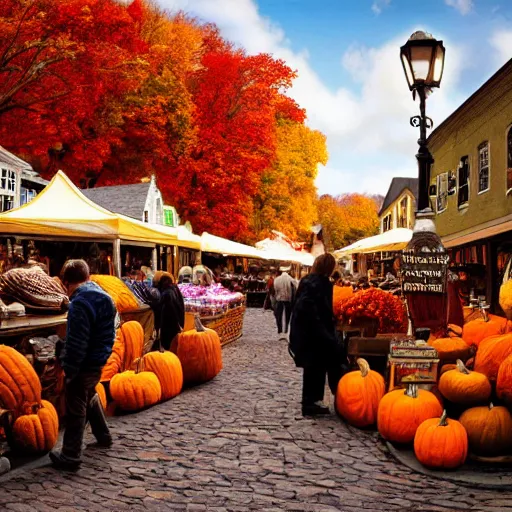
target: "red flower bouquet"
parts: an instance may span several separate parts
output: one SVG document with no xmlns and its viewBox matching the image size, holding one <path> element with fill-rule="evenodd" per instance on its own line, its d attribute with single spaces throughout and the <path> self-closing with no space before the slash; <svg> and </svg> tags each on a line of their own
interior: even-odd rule
<svg viewBox="0 0 512 512">
<path fill-rule="evenodd" d="M 350 324 L 354 324 L 360 321 L 375 319 L 379 320 L 379 333 L 407 332 L 407 317 L 405 305 L 400 298 L 378 288 L 371 288 L 357 293 L 351 298 L 341 304 L 339 317 L 344 322 Z"/>
</svg>

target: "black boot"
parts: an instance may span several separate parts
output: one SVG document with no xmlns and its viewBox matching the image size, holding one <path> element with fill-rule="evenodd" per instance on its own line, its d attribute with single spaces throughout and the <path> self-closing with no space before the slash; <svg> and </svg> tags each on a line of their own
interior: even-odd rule
<svg viewBox="0 0 512 512">
<path fill-rule="evenodd" d="M 323 404 L 323 402 L 319 401 L 314 403 L 302 404 L 302 416 L 310 416 L 325 415 L 330 413 L 329 408 Z"/>
<path fill-rule="evenodd" d="M 55 468 L 68 471 L 75 471 L 79 469 L 81 462 L 80 460 L 68 458 L 60 452 L 52 451 L 48 454 Z"/>
</svg>

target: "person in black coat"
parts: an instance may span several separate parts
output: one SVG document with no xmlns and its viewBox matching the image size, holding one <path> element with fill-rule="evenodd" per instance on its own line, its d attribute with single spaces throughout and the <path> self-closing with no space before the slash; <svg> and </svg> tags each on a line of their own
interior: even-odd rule
<svg viewBox="0 0 512 512">
<path fill-rule="evenodd" d="M 335 394 L 338 383 L 342 375 L 341 360 L 335 328 L 335 319 L 333 311 L 333 287 L 330 278 L 336 264 L 334 257 L 330 254 L 324 254 L 315 259 L 311 274 L 301 280 L 296 294 L 295 305 L 292 313 L 289 350 L 297 366 L 304 369 L 303 377 L 302 410 L 303 415 L 313 415 L 329 413 L 329 409 L 323 403 L 326 373 L 331 391 Z"/>
<path fill-rule="evenodd" d="M 155 313 L 155 325 L 158 332 L 161 345 L 165 350 L 170 350 L 171 343 L 177 334 L 180 333 L 184 325 L 185 317 L 185 309 L 184 300 L 180 290 L 174 282 L 172 277 L 168 275 L 164 275 L 159 279 L 158 288 L 160 292 L 160 300 L 158 304 L 154 309 Z"/>
</svg>

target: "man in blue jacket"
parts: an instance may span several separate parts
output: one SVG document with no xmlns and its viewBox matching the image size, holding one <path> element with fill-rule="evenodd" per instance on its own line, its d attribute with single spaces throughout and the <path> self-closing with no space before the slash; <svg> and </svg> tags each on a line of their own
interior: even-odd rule
<svg viewBox="0 0 512 512">
<path fill-rule="evenodd" d="M 68 260 L 64 266 L 62 272 L 62 281 L 67 290 L 70 300 L 68 316 L 66 341 L 59 357 L 66 377 L 66 425 L 61 453 L 51 452 L 50 457 L 55 467 L 70 470 L 77 469 L 81 463 L 82 445 L 86 422 L 90 423 L 92 432 L 100 446 L 109 447 L 112 443 L 112 438 L 95 388 L 100 379 L 102 369 L 111 353 L 115 338 L 116 308 L 111 298 L 96 284 L 89 280 L 89 267 L 84 260 Z"/>
</svg>

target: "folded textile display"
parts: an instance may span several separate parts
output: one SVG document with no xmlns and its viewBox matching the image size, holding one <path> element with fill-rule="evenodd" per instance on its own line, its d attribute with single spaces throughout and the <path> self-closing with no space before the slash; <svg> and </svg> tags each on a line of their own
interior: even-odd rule
<svg viewBox="0 0 512 512">
<path fill-rule="evenodd" d="M 27 269 L 12 269 L 0 276 L 0 293 L 24 305 L 29 309 L 53 311 L 63 311 L 67 309 L 69 300 L 64 290 L 58 282 L 50 277 L 40 267 L 35 267 Z"/>
</svg>

